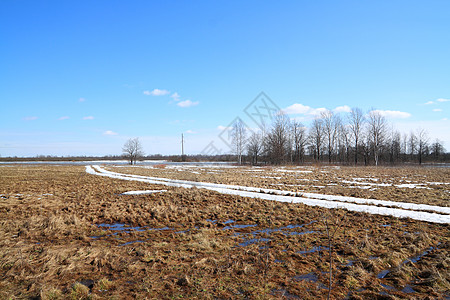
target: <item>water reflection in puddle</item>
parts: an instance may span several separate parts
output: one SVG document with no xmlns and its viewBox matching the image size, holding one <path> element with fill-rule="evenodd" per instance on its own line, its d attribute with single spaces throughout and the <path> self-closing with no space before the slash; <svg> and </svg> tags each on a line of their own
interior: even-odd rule
<svg viewBox="0 0 450 300">
<path fill-rule="evenodd" d="M 308 250 L 298 251 L 297 252 L 297 253 L 305 255 L 309 253 L 320 252 L 320 251 L 329 250 L 329 248 L 327 247 L 317 246 L 319 247 L 314 247 Z"/>
<path fill-rule="evenodd" d="M 294 235 L 302 235 L 318 232 L 313 230 L 301 231 L 292 231 L 292 229 L 302 228 L 315 222 L 317 222 L 314 220 L 305 224 L 292 224 L 277 228 L 266 228 L 255 230 L 249 233 L 243 232 L 233 232 L 231 236 L 238 236 L 242 237 L 242 242 L 237 245 L 239 247 L 245 247 L 255 243 L 269 242 L 271 239 L 262 235 L 270 235 L 277 232 L 287 236 Z M 100 229 L 112 231 L 114 233 L 95 236 L 91 236 L 92 239 L 98 239 L 123 233 L 141 232 L 150 231 L 163 231 L 174 230 L 174 228 L 170 228 L 166 226 L 161 228 L 155 228 L 148 226 L 134 226 L 123 223 L 114 223 L 110 224 L 107 223 L 95 224 Z M 236 230 L 248 228 L 257 227 L 259 224 L 235 224 L 236 220 L 229 219 L 223 222 L 211 219 L 206 219 L 206 221 L 215 224 L 231 224 L 223 227 L 222 230 Z M 176 234 L 184 234 L 200 228 L 196 226 L 194 228 L 175 231 Z M 320 247 L 305 251 L 301 251 L 298 253 L 309 253 L 328 249 L 329 248 Z M 121 246 L 129 245 L 135 243 L 142 243 L 142 240 L 138 240 L 134 241 L 131 241 L 118 245 Z M 264 248 L 262 245 L 260 249 Z"/>
<path fill-rule="evenodd" d="M 432 250 L 437 249 L 437 247 L 430 247 L 420 254 L 411 258 L 409 258 L 400 263 L 400 265 L 396 268 L 401 268 L 404 264 L 411 263 L 416 263 L 421 260 L 424 256 L 428 255 Z M 386 269 L 388 270 L 384 270 L 377 274 L 377 278 L 380 279 L 385 278 L 386 275 L 390 273 L 392 269 Z M 437 244 L 440 245 L 440 244 L 441 243 Z"/>
</svg>

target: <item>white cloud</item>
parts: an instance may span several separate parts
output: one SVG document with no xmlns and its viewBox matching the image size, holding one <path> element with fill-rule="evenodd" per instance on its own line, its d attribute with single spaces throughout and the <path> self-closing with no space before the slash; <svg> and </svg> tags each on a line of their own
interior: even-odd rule
<svg viewBox="0 0 450 300">
<path fill-rule="evenodd" d="M 283 113 L 291 115 L 300 114 L 306 115 L 312 117 L 318 116 L 319 115 L 323 112 L 329 111 L 328 110 L 328 109 L 321 107 L 323 108 L 313 108 L 309 106 L 298 103 L 296 103 L 286 108 L 281 110 Z M 337 113 L 342 112 L 347 112 L 351 110 L 350 106 L 345 105 L 344 106 L 340 106 L 335 108 L 333 111 Z"/>
<path fill-rule="evenodd" d="M 38 117 L 34 116 L 26 116 L 28 117 L 24 117 L 23 120 L 28 121 L 33 121 L 38 119 Z"/>
<path fill-rule="evenodd" d="M 429 101 L 425 103 L 425 105 L 429 105 L 434 104 L 434 101 Z"/>
<path fill-rule="evenodd" d="M 296 103 L 282 110 L 284 113 L 289 114 L 308 114 L 311 110 L 313 108 L 302 104 Z"/>
<path fill-rule="evenodd" d="M 69 116 L 63 116 L 57 119 L 61 121 L 63 120 L 66 120 L 70 118 Z"/>
<path fill-rule="evenodd" d="M 92 116 L 87 116 L 82 118 L 84 119 L 82 120 L 92 120 L 95 118 Z"/>
<path fill-rule="evenodd" d="M 397 111 L 385 110 L 374 110 L 374 112 L 376 112 L 387 118 L 403 119 L 408 118 L 412 115 L 411 114 L 406 112 Z"/>
<path fill-rule="evenodd" d="M 79 102 L 84 102 L 87 100 L 85 98 L 81 97 L 80 99 L 79 97 Z"/>
<path fill-rule="evenodd" d="M 226 130 L 230 130 L 231 128 L 232 127 L 228 127 L 220 125 L 216 128 L 221 131 Z"/>
<path fill-rule="evenodd" d="M 336 107 L 333 111 L 337 113 L 344 112 L 351 112 L 351 108 L 349 106 L 345 105 L 344 106 L 340 106 Z"/>
<path fill-rule="evenodd" d="M 197 101 L 193 102 L 190 100 L 184 100 L 186 101 L 181 101 L 176 104 L 180 107 L 189 107 L 198 105 L 200 103 Z"/>
<path fill-rule="evenodd" d="M 180 95 L 176 92 L 174 93 L 170 96 L 173 100 L 174 100 L 178 102 L 180 99 Z"/>
<path fill-rule="evenodd" d="M 443 110 L 438 108 L 437 109 L 433 109 L 433 112 L 442 112 Z"/>
<path fill-rule="evenodd" d="M 161 96 L 169 94 L 170 92 L 167 90 L 153 89 L 155 90 L 149 91 L 150 90 L 146 90 L 142 93 L 145 95 L 157 96 Z"/>
<path fill-rule="evenodd" d="M 103 135 L 114 136 L 114 135 L 118 135 L 118 133 L 108 130 L 104 132 Z"/>
<path fill-rule="evenodd" d="M 192 130 L 187 130 L 186 133 L 191 134 L 196 134 L 196 132 Z"/>
<path fill-rule="evenodd" d="M 438 98 L 440 99 L 435 100 L 438 102 L 450 102 L 450 99 Z"/>
</svg>

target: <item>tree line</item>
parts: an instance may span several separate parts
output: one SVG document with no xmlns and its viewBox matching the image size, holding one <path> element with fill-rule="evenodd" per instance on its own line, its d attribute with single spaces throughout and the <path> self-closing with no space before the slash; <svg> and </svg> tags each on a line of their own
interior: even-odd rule
<svg viewBox="0 0 450 300">
<path fill-rule="evenodd" d="M 242 162 L 245 154 L 248 161 L 253 164 L 263 163 L 278 164 L 284 164 L 288 163 L 301 164 L 307 161 L 361 165 L 397 164 L 399 163 L 414 162 L 421 164 L 426 161 L 441 162 L 448 160 L 442 142 L 437 139 L 432 140 L 424 129 L 416 129 L 407 134 L 401 133 L 392 126 L 381 112 L 374 110 L 365 113 L 359 108 L 354 108 L 349 112 L 343 115 L 328 110 L 320 113 L 311 123 L 308 127 L 284 114 L 277 114 L 272 124 L 266 125 L 256 132 L 252 132 L 244 127 L 243 123 L 238 120 L 230 130 L 232 141 L 233 152 L 237 157 L 238 164 Z"/>
</svg>

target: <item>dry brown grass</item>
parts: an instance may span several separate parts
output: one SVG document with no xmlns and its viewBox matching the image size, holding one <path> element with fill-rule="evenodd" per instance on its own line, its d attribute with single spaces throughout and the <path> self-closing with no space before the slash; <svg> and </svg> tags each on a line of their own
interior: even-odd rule
<svg viewBox="0 0 450 300">
<path fill-rule="evenodd" d="M 259 168 L 260 171 L 250 171 L 256 168 L 238 166 L 234 168 L 200 168 L 196 167 L 188 168 L 118 168 L 108 167 L 112 170 L 120 172 L 159 177 L 226 184 L 231 184 L 283 190 L 289 190 L 295 192 L 307 192 L 396 201 L 445 206 L 450 206 L 450 170 L 446 168 L 396 167 L 344 167 L 322 166 L 294 167 L 267 167 Z M 416 184 L 420 188 L 407 188 L 404 184 Z M 372 184 L 367 186 L 350 182 L 359 181 Z M 280 169 L 288 170 L 290 172 L 281 172 Z M 431 184 L 436 182 L 445 184 Z"/>
<path fill-rule="evenodd" d="M 295 280 L 295 276 L 312 272 L 318 275 L 318 281 L 326 285 L 328 281 L 328 260 L 321 251 L 303 255 L 297 252 L 328 244 L 321 219 L 328 210 L 297 204 L 280 203 L 220 194 L 208 190 L 171 188 L 134 182 L 109 179 L 86 174 L 83 167 L 69 166 L 16 166 L 7 168 L 0 167 L 0 272 L 0 299 L 40 297 L 44 299 L 175 298 L 219 299 L 226 298 L 280 298 L 283 293 L 299 295 L 307 300 L 327 296 L 327 290 L 319 288 L 319 283 Z M 408 294 L 397 291 L 389 293 L 400 298 L 441 297 L 449 288 L 449 225 L 430 224 L 406 219 L 400 219 L 334 210 L 336 217 L 347 214 L 347 222 L 335 239 L 333 258 L 334 287 L 332 293 L 333 298 L 344 298 L 351 290 L 354 298 L 377 298 L 383 290 L 379 283 L 394 285 L 400 290 L 407 284 L 413 285 L 416 293 Z M 270 239 L 239 246 L 253 230 L 282 228 L 288 225 L 306 224 L 317 221 L 303 227 L 261 234 L 256 237 Z M 101 223 L 123 223 L 132 226 L 146 226 L 157 229 L 167 227 L 171 230 L 152 230 L 117 232 L 95 225 Z M 418 262 L 397 267 L 405 260 L 440 242 L 439 246 Z M 165 193 L 135 196 L 119 195 L 127 190 L 168 189 Z M 385 269 L 392 269 L 390 275 L 380 281 L 375 274 Z M 233 224 L 249 224 L 257 227 L 223 229 Z M 314 231 L 303 235 L 285 234 L 296 231 Z M 237 177 L 244 180 L 250 176 L 243 173 Z M 225 224 L 227 220 L 235 220 L 235 223 Z M 218 181 L 223 178 L 213 173 Z M 347 266 L 349 260 L 353 260 L 353 265 Z M 391 224 L 385 228 L 379 224 Z M 85 283 L 92 282 L 90 289 Z M 165 172 L 171 169 L 156 169 Z"/>
</svg>

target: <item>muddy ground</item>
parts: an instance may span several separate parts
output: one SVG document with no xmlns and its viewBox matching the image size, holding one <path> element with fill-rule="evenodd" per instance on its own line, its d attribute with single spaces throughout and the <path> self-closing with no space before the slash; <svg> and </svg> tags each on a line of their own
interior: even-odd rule
<svg viewBox="0 0 450 300">
<path fill-rule="evenodd" d="M 330 246 L 332 279 L 331 297 L 337 299 L 393 299 L 397 298 L 442 299 L 450 296 L 450 233 L 448 224 L 438 224 L 307 206 L 300 204 L 281 203 L 221 194 L 206 190 L 177 188 L 87 175 L 83 166 L 36 166 L 0 165 L 0 299 L 110 299 L 143 298 L 166 299 L 182 298 L 217 299 L 326 298 L 329 292 Z M 448 206 L 450 171 L 436 169 L 350 168 L 305 168 L 295 172 L 281 171 L 276 168 L 265 168 L 261 171 L 250 171 L 244 168 L 223 168 L 216 170 L 179 170 L 160 166 L 152 169 L 136 168 L 109 168 L 116 171 L 172 178 L 296 190 Z M 166 189 L 166 192 L 143 195 L 120 195 L 126 191 Z M 392 185 L 371 185 L 367 188 L 360 188 L 360 181 Z M 328 238 L 328 233 L 335 233 L 333 241 Z"/>
</svg>

